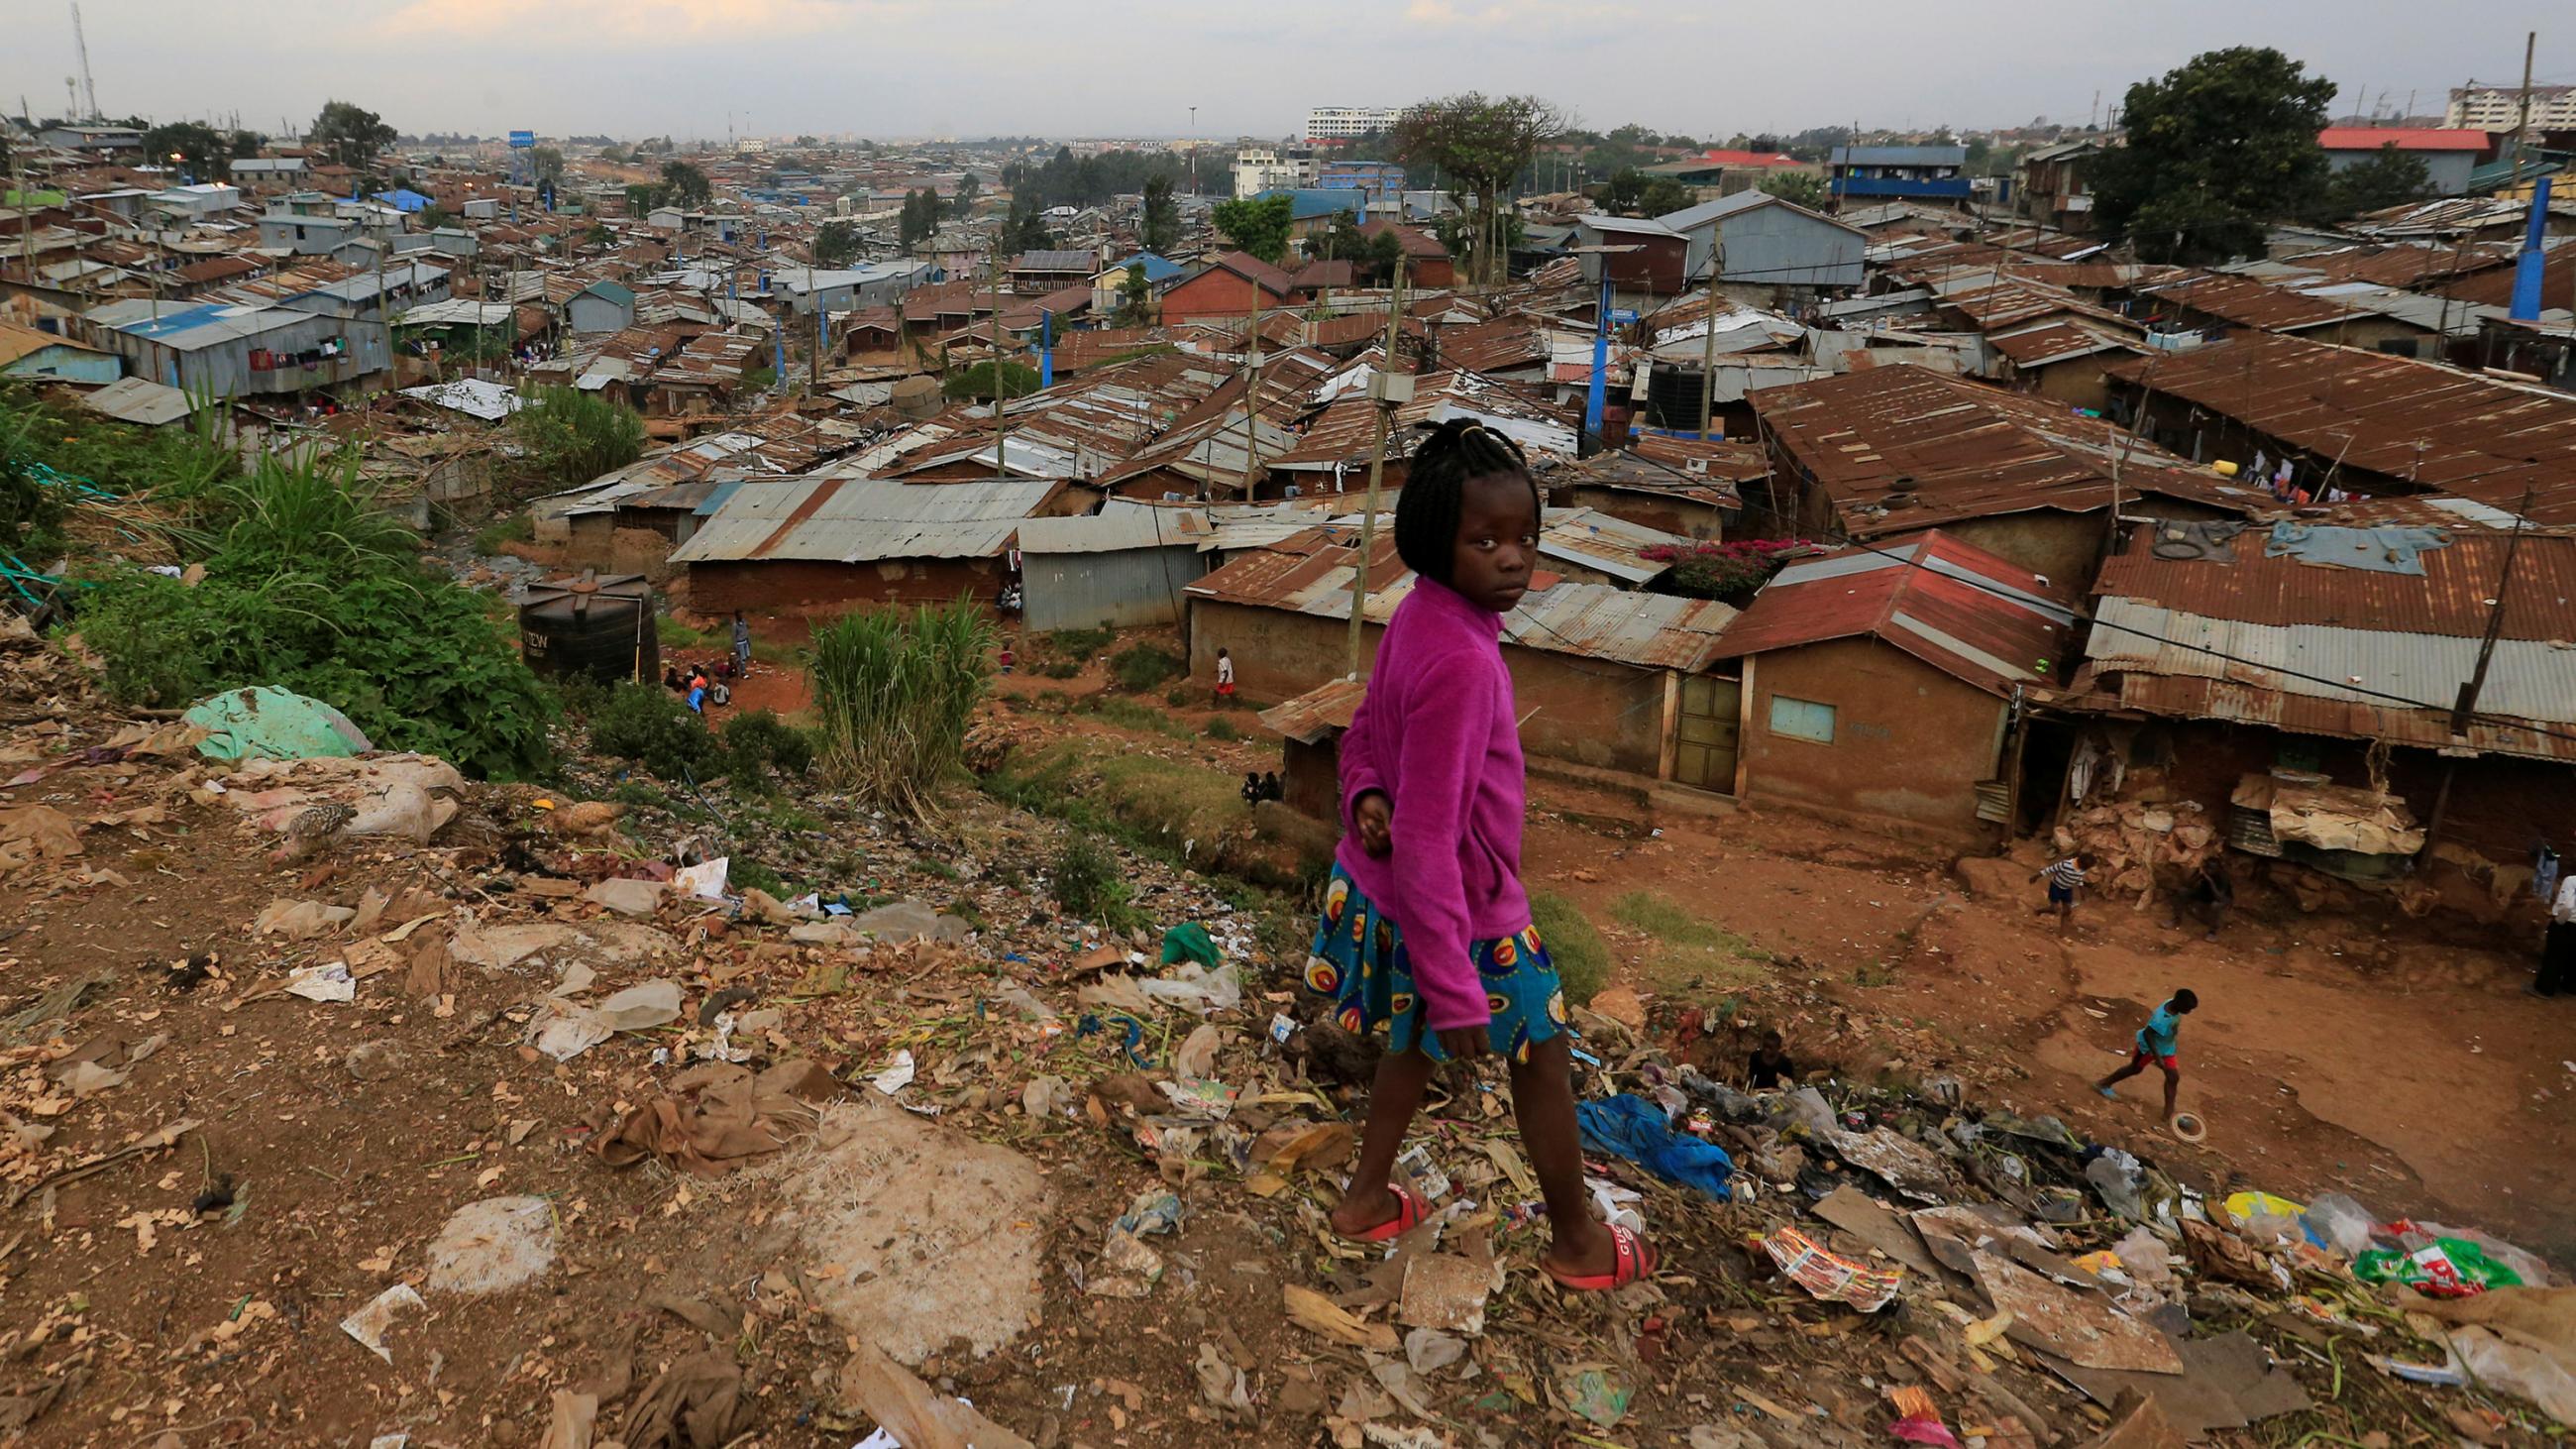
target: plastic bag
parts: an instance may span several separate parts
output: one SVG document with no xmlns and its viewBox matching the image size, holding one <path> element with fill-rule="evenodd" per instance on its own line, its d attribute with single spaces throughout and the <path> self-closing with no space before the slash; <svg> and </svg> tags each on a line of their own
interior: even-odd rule
<svg viewBox="0 0 2576 1449">
<path fill-rule="evenodd" d="M 2432 1297 L 2462 1297 L 2482 1292 L 2495 1287 L 2523 1287 L 2523 1279 L 2508 1267 L 2491 1259 L 2477 1244 L 2463 1239 L 2445 1237 L 2410 1252 L 2374 1249 L 2361 1253 L 2352 1265 L 2355 1276 L 2366 1282 L 2399 1282 Z"/>
<path fill-rule="evenodd" d="M 2135 1220 L 2144 1216 L 2140 1194 L 2144 1184 L 2144 1171 L 2134 1156 L 2118 1148 L 2107 1148 L 2086 1165 L 2085 1176 L 2108 1208 L 2119 1217 Z"/>
<path fill-rule="evenodd" d="M 2228 1211 L 2238 1222 L 2241 1232 L 2254 1241 L 2269 1244 L 2296 1241 L 2308 1235 L 2302 1220 L 2307 1210 L 2304 1205 L 2266 1192 L 2236 1192 L 2225 1200 Z"/>
<path fill-rule="evenodd" d="M 2511 1393 L 2536 1405 L 2562 1425 L 2576 1427 L 2576 1376 L 2544 1352 L 2503 1340 L 2481 1327 L 2454 1328 L 2448 1340 L 2457 1360 L 2481 1385 Z"/>
<path fill-rule="evenodd" d="M 1168 929 L 1163 938 L 1160 956 L 1160 964 L 1168 966 L 1186 961 L 1195 962 L 1212 969 L 1222 966 L 1222 957 L 1206 928 L 1197 922 L 1185 922 Z"/>
<path fill-rule="evenodd" d="M 2304 1219 L 2308 1235 L 2347 1259 L 2354 1258 L 2371 1248 L 2377 1220 L 2353 1198 L 2337 1192 L 2318 1196 L 2310 1205 Z"/>
<path fill-rule="evenodd" d="M 1134 982 L 1135 989 L 1154 1001 L 1178 1005 L 1202 1015 L 1233 1009 L 1240 1004 L 1242 993 L 1236 969 L 1230 966 L 1213 971 L 1206 970 L 1193 963 L 1184 963 L 1173 978 L 1143 979 Z"/>
</svg>

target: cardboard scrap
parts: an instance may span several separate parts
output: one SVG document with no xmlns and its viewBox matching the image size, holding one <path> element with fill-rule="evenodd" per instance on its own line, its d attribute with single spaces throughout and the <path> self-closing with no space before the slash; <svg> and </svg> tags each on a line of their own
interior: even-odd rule
<svg viewBox="0 0 2576 1449">
<path fill-rule="evenodd" d="M 1876 1312 L 1892 1301 L 1903 1279 L 1903 1270 L 1881 1271 L 1836 1255 L 1796 1229 L 1779 1229 L 1763 1238 L 1763 1247 L 1783 1275 L 1791 1278 L 1820 1300 L 1844 1302 L 1865 1313 Z"/>
<path fill-rule="evenodd" d="M 1845 1232 L 1902 1266 L 1937 1280 L 1941 1272 L 1907 1218 L 1847 1184 L 1813 1205 L 1812 1210 L 1820 1219 Z"/>
</svg>

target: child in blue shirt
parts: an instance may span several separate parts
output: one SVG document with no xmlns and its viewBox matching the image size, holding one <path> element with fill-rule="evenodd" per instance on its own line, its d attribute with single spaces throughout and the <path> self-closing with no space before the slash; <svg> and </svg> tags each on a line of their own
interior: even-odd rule
<svg viewBox="0 0 2576 1449">
<path fill-rule="evenodd" d="M 2168 1122 L 2174 1117 L 2180 1076 L 2177 1063 L 2179 1020 L 2195 1009 L 2198 1003 L 2195 993 L 2183 988 L 2157 1008 L 2144 1027 L 2136 1033 L 2132 1061 L 2097 1084 L 2097 1089 L 2105 1098 L 2116 1098 L 2115 1084 L 2140 1074 L 2150 1060 L 2155 1061 L 2164 1074 L 2164 1112 Z"/>
</svg>

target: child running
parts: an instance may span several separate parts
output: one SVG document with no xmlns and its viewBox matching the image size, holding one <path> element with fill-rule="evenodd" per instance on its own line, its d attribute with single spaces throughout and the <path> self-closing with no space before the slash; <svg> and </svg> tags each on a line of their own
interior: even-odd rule
<svg viewBox="0 0 2576 1449">
<path fill-rule="evenodd" d="M 1653 1274 L 1657 1255 L 1636 1234 L 1596 1220 L 1584 1188 L 1563 999 L 1519 877 L 1525 783 L 1511 678 L 1498 648 L 1503 615 L 1526 593 L 1536 556 L 1540 498 L 1516 445 L 1466 418 L 1443 423 L 1414 455 L 1395 518 L 1396 550 L 1418 579 L 1382 635 L 1367 692 L 1340 750 L 1346 826 L 1306 975 L 1309 988 L 1336 999 L 1338 1024 L 1357 1034 L 1386 1024 L 1391 1042 L 1374 1082 L 1358 1162 L 1332 1218 L 1334 1231 L 1358 1241 L 1389 1241 L 1426 1218 L 1430 1206 L 1390 1174 L 1437 1061 L 1500 1055 L 1508 1061 L 1519 1130 L 1545 1201 L 1553 1242 L 1540 1267 L 1563 1286 L 1605 1291 Z"/>
<path fill-rule="evenodd" d="M 2096 859 L 2088 853 L 2081 853 L 2053 862 L 2032 875 L 2033 882 L 2046 879 L 2048 908 L 2056 911 L 2059 935 L 2066 935 L 2072 927 L 2075 909 Z"/>
<path fill-rule="evenodd" d="M 2115 1084 L 2140 1074 L 2151 1059 L 2156 1062 L 2164 1074 L 2164 1115 L 2169 1122 L 2175 1116 L 2180 1075 L 2177 1062 L 2179 1019 L 2193 1011 L 2198 1003 L 2194 991 L 2180 988 L 2154 1011 L 2146 1025 L 2136 1033 L 2132 1061 L 2097 1083 L 2097 1091 L 2106 1098 L 2116 1098 Z"/>
</svg>

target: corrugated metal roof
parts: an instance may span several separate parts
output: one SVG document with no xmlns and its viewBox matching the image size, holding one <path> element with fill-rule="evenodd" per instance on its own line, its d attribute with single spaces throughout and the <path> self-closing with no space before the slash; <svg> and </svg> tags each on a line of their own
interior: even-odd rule
<svg viewBox="0 0 2576 1449">
<path fill-rule="evenodd" d="M 2292 555 L 2266 556 L 2268 530 L 2251 527 L 2233 538 L 2231 561 L 2158 557 L 2154 545 L 2163 525 L 2147 524 L 2132 532 L 2126 550 L 2106 560 L 2094 586 L 2096 593 L 2186 611 L 2200 616 L 2268 626 L 2329 626 L 2476 639 L 2487 629 L 2505 552 L 2515 547 L 2509 534 L 2475 526 L 2453 530 L 2448 543 L 2419 552 L 2422 575 L 2307 563 Z M 2576 641 L 2576 536 L 2527 532 L 2516 551 L 2511 590 L 2503 601 L 2502 638 L 2532 641 Z"/>
<path fill-rule="evenodd" d="M 2125 449 L 2121 475 L 2124 496 L 2152 493 L 2238 510 L 2269 499 L 2267 494 L 2233 486 L 2103 419 L 2078 416 L 2071 407 L 2040 396 L 2004 392 L 1906 363 L 1755 392 L 1752 403 L 1774 441 L 1831 498 L 1840 526 L 1851 537 L 1870 538 L 1959 520 L 2042 509 L 2089 512 L 2110 506 L 2112 460 Z"/>
<path fill-rule="evenodd" d="M 2083 692 L 2065 703 L 2079 709 L 2114 707 L 2179 718 L 2215 719 L 2268 726 L 2295 733 L 2381 741 L 2397 745 L 2442 750 L 2462 744 L 2451 736 L 2448 710 L 2419 710 L 2293 693 L 2262 684 L 2192 676 L 2164 676 L 2137 671 L 2119 672 L 2088 665 L 2077 683 Z M 2576 744 L 2562 727 L 2555 736 L 2506 722 L 2471 720 L 2464 746 L 2480 752 L 2576 763 Z"/>
<path fill-rule="evenodd" d="M 1051 499 L 1062 485 L 1051 480 L 1012 479 L 913 485 L 892 479 L 802 478 L 740 488 L 670 559 L 675 563 L 764 560 L 801 560 L 858 563 L 892 559 L 989 557 L 1003 552 L 1022 523 Z"/>
<path fill-rule="evenodd" d="M 1850 550 L 1789 565 L 1773 577 L 1729 630 L 1713 657 L 1729 658 L 1865 635 L 1876 637 L 1977 688 L 2004 696 L 2015 686 L 2050 683 L 2071 639 L 2073 614 L 2037 575 L 1933 530 L 1874 550 Z"/>
<path fill-rule="evenodd" d="M 2154 393 L 2178 397 L 2343 469 L 2517 508 L 2526 485 L 2535 484 L 2530 515 L 2536 522 L 2576 525 L 2576 397 L 2408 358 L 2264 332 L 2247 332 L 2191 350 L 2113 364 L 2105 370 L 2116 379 L 2136 384 L 2152 364 Z"/>
<path fill-rule="evenodd" d="M 1258 718 L 1264 726 L 1298 743 L 1314 744 L 1334 731 L 1349 729 L 1366 692 L 1365 681 L 1339 678 L 1295 698 L 1260 712 Z"/>
<path fill-rule="evenodd" d="M 128 376 L 79 398 L 81 406 L 112 418 L 148 426 L 158 426 L 178 421 L 190 415 L 194 407 L 186 391 L 136 376 Z"/>
<path fill-rule="evenodd" d="M 1641 585 L 1671 569 L 1671 562 L 1649 562 L 1639 556 L 1642 549 L 1658 546 L 1688 547 L 1692 540 L 1629 522 L 1589 508 L 1546 509 L 1539 542 L 1542 556 L 1607 574 L 1630 585 Z"/>
<path fill-rule="evenodd" d="M 1705 665 L 1735 610 L 1717 601 L 1638 593 L 1613 586 L 1554 579 L 1534 588 L 1504 620 L 1505 640 L 1526 647 L 1653 668 L 1699 669 Z M 1350 528 L 1318 528 L 1238 559 L 1185 588 L 1188 594 L 1228 602 L 1348 620 L 1356 536 Z M 1396 556 L 1391 527 L 1377 532 L 1371 555 L 1367 619 L 1383 624 L 1412 587 L 1414 577 Z"/>
<path fill-rule="evenodd" d="M 1204 509 L 1166 507 L 1127 500 L 1113 500 L 1099 514 L 1064 518 L 1029 518 L 1019 529 L 1019 548 L 1026 554 L 1083 554 L 1169 547 L 1196 547 L 1214 537 Z"/>
<path fill-rule="evenodd" d="M 2053 319 L 2029 327 L 1993 334 L 1987 341 L 2019 367 L 2032 368 L 2112 350 L 2144 351 L 2133 343 L 2066 319 Z"/>
</svg>

